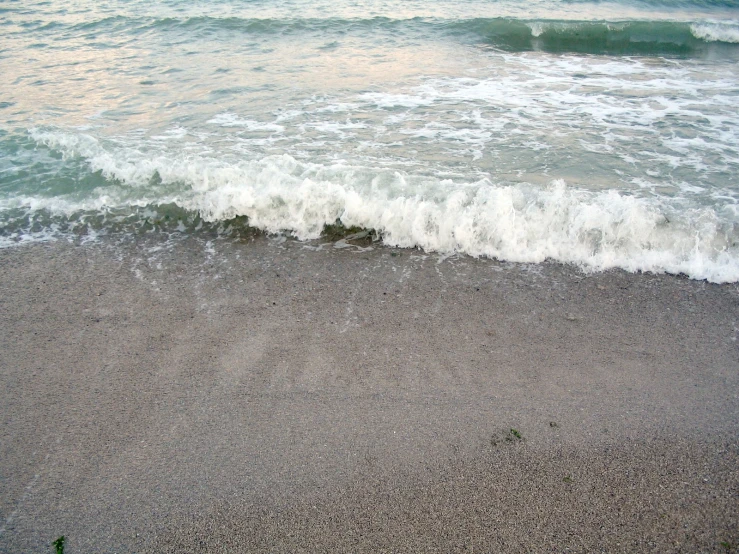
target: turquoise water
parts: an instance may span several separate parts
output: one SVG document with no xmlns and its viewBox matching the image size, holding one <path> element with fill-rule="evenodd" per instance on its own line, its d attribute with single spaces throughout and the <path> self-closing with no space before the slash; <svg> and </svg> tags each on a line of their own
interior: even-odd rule
<svg viewBox="0 0 739 554">
<path fill-rule="evenodd" d="M 9 2 L 0 9 L 0 115 L 0 245 L 10 247 L 37 240 L 93 240 L 101 235 L 124 235 L 158 228 L 172 234 L 196 233 L 204 226 L 227 227 L 236 221 L 270 232 L 310 239 L 334 222 L 374 229 L 387 244 L 526 262 L 559 261 L 598 271 L 609 268 L 678 273 L 718 282 L 739 282 L 739 5 L 735 2 L 508 2 L 471 0 L 410 2 L 247 1 L 243 2 Z"/>
</svg>

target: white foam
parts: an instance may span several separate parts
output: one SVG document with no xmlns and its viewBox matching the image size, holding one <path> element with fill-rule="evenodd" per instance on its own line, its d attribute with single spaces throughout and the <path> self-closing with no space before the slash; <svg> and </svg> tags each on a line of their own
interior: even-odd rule
<svg viewBox="0 0 739 554">
<path fill-rule="evenodd" d="M 151 136 L 152 140 L 158 140 L 162 141 L 169 140 L 180 140 L 187 136 L 188 132 L 185 128 L 179 126 L 166 130 L 163 134 L 159 135 Z"/>
<path fill-rule="evenodd" d="M 37 130 L 34 138 L 70 156 L 83 155 L 92 168 L 136 191 L 148 183 L 156 171 L 170 192 L 166 197 L 154 189 L 134 200 L 122 195 L 106 194 L 76 205 L 80 208 L 103 208 L 111 203 L 172 202 L 213 222 L 246 215 L 251 225 L 272 232 L 289 231 L 302 240 L 318 238 L 324 225 L 340 220 L 346 225 L 377 229 L 387 244 L 446 253 L 456 252 L 520 262 L 541 262 L 548 259 L 577 264 L 588 271 L 618 267 L 631 271 L 684 273 L 693 278 L 719 282 L 739 282 L 738 210 L 703 207 L 680 198 L 631 196 L 614 191 L 588 191 L 569 186 L 559 179 L 544 187 L 529 184 L 503 185 L 486 180 L 458 182 L 390 170 L 341 164 L 327 165 L 300 162 L 289 155 L 269 156 L 255 160 L 231 161 L 221 158 L 164 151 L 154 153 L 104 145 L 87 135 Z M 37 210 L 40 201 L 26 198 L 21 204 Z M 74 208 L 74 200 L 67 199 L 67 210 Z"/>
<path fill-rule="evenodd" d="M 264 160 L 251 169 L 252 184 L 229 182 L 185 203 L 186 207 L 199 210 L 207 219 L 220 219 L 247 214 L 251 223 L 269 231 L 290 230 L 300 239 L 316 238 L 324 225 L 339 219 L 346 225 L 378 229 L 387 244 L 445 253 L 458 252 L 520 262 L 541 262 L 547 259 L 575 263 L 592 270 L 620 267 L 629 270 L 668 271 L 721 282 L 739 280 L 739 265 L 736 246 L 732 246 L 732 226 L 708 208 L 691 210 L 688 220 L 668 222 L 658 203 L 621 195 L 615 192 L 589 193 L 568 187 L 561 180 L 544 189 L 528 185 L 496 186 L 489 182 L 461 184 L 444 183 L 445 195 L 422 194 L 423 186 L 407 187 L 406 175 L 396 174 L 390 187 L 372 193 L 365 188 L 337 183 L 352 183 L 351 176 L 358 168 L 335 168 L 321 179 L 321 172 L 307 167 L 306 175 L 296 179 L 293 171 L 283 173 L 278 167 L 292 162 L 284 160 Z"/>
<path fill-rule="evenodd" d="M 11 248 L 23 244 L 53 242 L 58 240 L 58 234 L 56 228 L 46 228 L 39 231 L 17 231 L 5 236 L 0 236 L 0 249 L 7 248 Z"/>
<path fill-rule="evenodd" d="M 735 100 L 731 94 L 736 88 L 736 76 L 716 70 L 715 79 L 708 80 L 688 64 L 634 59 L 611 59 L 568 56 L 551 57 L 534 54 L 498 55 L 506 62 L 495 66 L 496 75 L 481 79 L 465 78 L 430 79 L 407 94 L 362 96 L 380 108 L 403 107 L 408 109 L 383 118 L 389 132 L 397 131 L 414 137 L 437 140 L 452 148 L 455 142 L 475 142 L 478 148 L 490 143 L 499 143 L 509 147 L 531 142 L 554 147 L 574 140 L 586 151 L 620 157 L 628 154 L 634 164 L 641 161 L 632 155 L 641 148 L 656 155 L 648 157 L 647 168 L 655 159 L 668 160 L 669 165 L 708 174 L 720 163 L 727 166 L 739 159 L 739 113 L 734 107 Z M 445 122 L 457 127 L 455 119 L 465 122 L 469 141 L 441 130 Z M 598 144 L 577 134 L 583 130 L 612 140 L 606 144 Z M 684 131 L 702 138 L 688 144 L 680 135 Z M 675 147 L 682 148 L 678 156 L 669 156 Z M 425 118 L 428 122 L 422 129 L 416 124 Z M 715 160 L 708 164 L 702 162 L 706 157 Z"/>
<path fill-rule="evenodd" d="M 350 130 L 363 129 L 367 128 L 367 125 L 362 123 L 356 123 L 347 118 L 345 122 L 335 121 L 321 121 L 305 125 L 323 133 L 332 133 L 340 136 L 344 136 L 346 131 Z"/>
<path fill-rule="evenodd" d="M 265 122 L 261 122 L 249 119 L 244 119 L 232 113 L 222 113 L 209 120 L 208 123 L 221 126 L 222 127 L 243 127 L 250 131 L 263 131 L 276 133 L 280 133 L 284 131 L 284 126 L 275 123 Z"/>
<path fill-rule="evenodd" d="M 531 29 L 531 33 L 533 37 L 538 37 L 542 35 L 546 30 L 546 26 L 541 22 L 530 22 L 526 25 Z"/>
<path fill-rule="evenodd" d="M 431 97 L 418 95 L 382 93 L 365 93 L 359 97 L 363 100 L 368 101 L 382 108 L 390 108 L 399 107 L 412 108 L 429 105 L 435 100 Z"/>
<path fill-rule="evenodd" d="M 696 23 L 691 25 L 691 33 L 697 38 L 711 42 L 716 42 L 739 43 L 739 23 L 733 22 L 731 23 Z"/>
</svg>

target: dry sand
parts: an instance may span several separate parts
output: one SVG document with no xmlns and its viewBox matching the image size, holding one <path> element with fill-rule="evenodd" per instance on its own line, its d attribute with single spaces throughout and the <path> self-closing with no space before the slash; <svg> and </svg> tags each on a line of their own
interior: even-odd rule
<svg viewBox="0 0 739 554">
<path fill-rule="evenodd" d="M 166 248 L 158 238 L 125 245 L 33 245 L 0 251 L 0 552 L 52 552 L 51 541 L 65 534 L 69 552 L 705 552 L 736 551 L 739 540 L 739 291 L 736 285 L 717 286 L 673 276 L 634 275 L 616 271 L 591 276 L 557 264 L 529 266 L 466 258 L 448 258 L 382 247 L 369 251 L 255 237 L 242 243 L 188 238 Z"/>
</svg>

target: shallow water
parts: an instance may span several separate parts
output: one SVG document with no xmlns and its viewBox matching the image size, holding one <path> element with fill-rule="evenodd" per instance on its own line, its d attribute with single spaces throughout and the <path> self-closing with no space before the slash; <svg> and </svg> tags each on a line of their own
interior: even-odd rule
<svg viewBox="0 0 739 554">
<path fill-rule="evenodd" d="M 0 240 L 5 247 L 32 240 L 138 232 L 163 224 L 177 234 L 246 217 L 250 226 L 310 239 L 334 222 L 375 229 L 387 244 L 529 262 L 551 259 L 595 270 L 610 268 L 678 273 L 719 282 L 739 281 L 739 8 L 735 2 L 486 2 L 462 2 L 163 2 L 44 2 L 5 6 L 0 13 L 0 49 L 5 77 L 0 85 Z"/>
</svg>

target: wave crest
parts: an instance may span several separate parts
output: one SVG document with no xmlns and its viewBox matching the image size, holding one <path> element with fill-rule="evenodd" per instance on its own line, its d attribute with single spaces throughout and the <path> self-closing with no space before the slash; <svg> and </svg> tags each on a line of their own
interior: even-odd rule
<svg viewBox="0 0 739 554">
<path fill-rule="evenodd" d="M 325 225 L 339 221 L 345 225 L 375 229 L 386 244 L 447 253 L 455 252 L 519 262 L 540 262 L 550 260 L 576 264 L 589 271 L 619 267 L 631 271 L 684 273 L 693 278 L 719 282 L 739 282 L 739 213 L 722 214 L 709 207 L 686 208 L 665 198 L 641 198 L 612 191 L 593 192 L 571 187 L 559 179 L 544 187 L 525 183 L 505 185 L 485 179 L 474 182 L 455 182 L 397 171 L 338 164 L 330 166 L 301 162 L 286 154 L 248 161 L 230 161 L 213 157 L 142 152 L 134 148 L 107 146 L 90 136 L 36 130 L 31 133 L 38 142 L 63 153 L 66 157 L 82 157 L 93 172 L 100 172 L 112 181 L 111 186 L 143 191 L 136 199 L 106 190 L 94 192 L 119 208 L 128 204 L 140 206 L 144 197 L 153 204 L 173 204 L 201 215 L 207 222 L 222 221 L 246 215 L 250 225 L 268 232 L 290 232 L 301 240 L 318 238 Z"/>
<path fill-rule="evenodd" d="M 717 47 L 728 53 L 734 52 L 739 41 L 739 20 L 711 21 L 628 20 L 622 21 L 598 20 L 579 20 L 522 19 L 503 17 L 462 19 L 414 17 L 405 19 L 378 16 L 366 18 L 255 18 L 200 16 L 184 18 L 130 18 L 116 16 L 73 26 L 74 31 L 98 33 L 102 31 L 139 34 L 153 31 L 165 33 L 176 32 L 215 34 L 222 32 L 255 35 L 285 36 L 318 34 L 322 36 L 360 32 L 447 36 L 464 37 L 468 40 L 487 42 L 497 47 L 512 51 L 541 50 L 555 52 L 568 52 L 622 55 L 666 55 L 685 56 L 700 55 L 706 52 L 714 53 Z"/>
<path fill-rule="evenodd" d="M 739 44 L 739 24 L 706 23 L 698 24 L 691 24 L 691 33 L 697 38 L 710 42 L 721 42 Z"/>
</svg>

